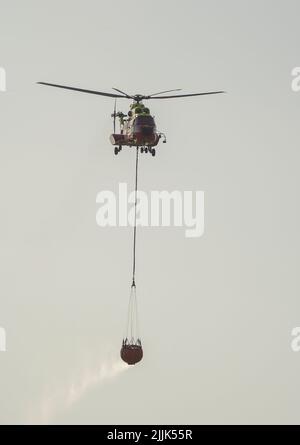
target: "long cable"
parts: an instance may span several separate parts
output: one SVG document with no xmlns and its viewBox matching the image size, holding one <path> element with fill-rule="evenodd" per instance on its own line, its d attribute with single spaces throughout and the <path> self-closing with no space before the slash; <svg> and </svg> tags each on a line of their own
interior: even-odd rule
<svg viewBox="0 0 300 445">
<path fill-rule="evenodd" d="M 139 147 L 137 147 L 136 150 L 136 158 L 135 177 L 135 201 L 134 205 L 135 209 L 134 216 L 134 226 L 133 245 L 133 268 L 132 283 L 132 287 L 135 287 L 135 278 L 136 258 L 136 229 L 137 209 L 137 194 L 138 174 L 138 163 Z"/>
</svg>

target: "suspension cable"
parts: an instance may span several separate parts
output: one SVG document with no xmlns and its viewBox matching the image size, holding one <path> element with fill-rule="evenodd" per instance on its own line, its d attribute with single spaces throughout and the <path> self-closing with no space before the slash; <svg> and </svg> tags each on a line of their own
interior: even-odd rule
<svg viewBox="0 0 300 445">
<path fill-rule="evenodd" d="M 138 175 L 138 163 L 139 147 L 137 147 L 136 150 L 136 157 L 135 178 L 135 201 L 134 205 L 135 209 L 134 216 L 134 224 L 133 245 L 133 268 L 132 283 L 132 287 L 135 287 L 135 278 L 136 258 L 136 229 L 137 209 L 137 195 Z"/>
</svg>

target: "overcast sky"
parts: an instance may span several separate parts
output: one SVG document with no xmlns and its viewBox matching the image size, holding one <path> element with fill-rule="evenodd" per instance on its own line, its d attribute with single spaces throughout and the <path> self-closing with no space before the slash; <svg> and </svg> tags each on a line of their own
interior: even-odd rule
<svg viewBox="0 0 300 445">
<path fill-rule="evenodd" d="M 6 69 L 8 91 L 0 93 L 0 196 L 1 208 L 0 231 L 0 325 L 7 330 L 7 352 L 0 352 L 0 423 L 145 423 L 298 423 L 300 354 L 291 351 L 291 329 L 300 324 L 299 279 L 299 117 L 300 95 L 291 90 L 291 70 L 300 64 L 299 1 L 207 1 L 86 1 L 0 1 L 0 66 Z M 37 86 L 35 81 L 47 81 L 110 92 L 113 86 L 132 93 L 150 93 L 179 87 L 188 92 L 226 89 L 227 95 L 148 102 L 160 130 L 167 133 L 168 143 L 159 145 L 156 158 L 143 154 L 140 164 L 140 189 L 145 190 L 200 190 L 205 192 L 205 232 L 203 238 L 185 238 L 183 228 L 143 228 L 138 231 L 137 288 L 145 360 L 129 370 L 118 359 L 130 289 L 132 229 L 128 228 L 99 228 L 96 224 L 96 196 L 100 190 L 117 190 L 119 182 L 126 182 L 133 189 L 134 151 L 124 150 L 116 158 L 110 144 L 112 99 Z M 129 102 L 120 100 L 118 104 L 126 113 Z"/>
</svg>

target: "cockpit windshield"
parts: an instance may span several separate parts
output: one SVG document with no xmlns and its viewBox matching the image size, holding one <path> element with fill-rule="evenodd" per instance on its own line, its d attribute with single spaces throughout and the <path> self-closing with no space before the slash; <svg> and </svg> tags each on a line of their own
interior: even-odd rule
<svg viewBox="0 0 300 445">
<path fill-rule="evenodd" d="M 140 133 L 144 135 L 145 136 L 149 136 L 153 134 L 156 130 L 154 119 L 152 116 L 148 115 L 144 115 L 140 116 L 137 116 L 134 121 L 134 130 L 136 133 Z"/>
<path fill-rule="evenodd" d="M 146 116 L 137 116 L 135 119 L 135 124 L 138 125 L 144 125 L 154 127 L 155 125 L 153 117 L 149 115 L 144 115 Z"/>
</svg>

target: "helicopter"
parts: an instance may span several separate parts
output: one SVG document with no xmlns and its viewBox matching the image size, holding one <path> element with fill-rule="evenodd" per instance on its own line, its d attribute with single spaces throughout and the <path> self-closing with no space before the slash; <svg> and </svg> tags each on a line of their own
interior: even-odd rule
<svg viewBox="0 0 300 445">
<path fill-rule="evenodd" d="M 165 134 L 157 130 L 154 116 L 150 113 L 150 109 L 143 104 L 143 100 L 158 99 L 167 99 L 220 94 L 225 93 L 225 91 L 215 91 L 187 94 L 165 95 L 165 94 L 177 91 L 181 91 L 181 89 L 176 89 L 164 91 L 148 95 L 137 94 L 131 95 L 123 91 L 116 88 L 112 88 L 116 93 L 110 93 L 84 89 L 62 85 L 43 82 L 36 82 L 39 84 L 58 88 L 115 98 L 114 112 L 110 115 L 113 119 L 113 133 L 110 137 L 110 141 L 114 148 L 115 156 L 119 153 L 124 146 L 140 148 L 141 153 L 149 153 L 156 156 L 156 147 L 161 139 L 163 139 L 163 144 L 167 142 Z M 118 98 L 129 99 L 133 101 L 127 114 L 116 110 L 116 103 Z M 120 129 L 116 134 L 116 120 L 118 117 Z"/>
</svg>

